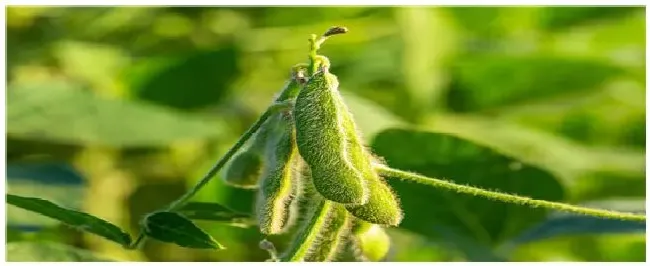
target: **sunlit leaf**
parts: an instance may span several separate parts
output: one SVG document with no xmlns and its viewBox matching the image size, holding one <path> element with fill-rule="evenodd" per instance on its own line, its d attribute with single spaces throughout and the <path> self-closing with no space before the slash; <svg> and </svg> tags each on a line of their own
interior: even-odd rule
<svg viewBox="0 0 650 266">
<path fill-rule="evenodd" d="M 85 182 L 81 174 L 68 164 L 59 162 L 21 162 L 7 164 L 7 191 L 12 194 L 40 198 L 75 209 L 80 208 L 85 186 Z M 9 205 L 7 208 L 7 225 L 21 230 L 51 226 L 58 224 L 59 221 L 51 219 L 33 212 Z"/>
<path fill-rule="evenodd" d="M 506 55 L 472 55 L 457 59 L 452 68 L 454 75 L 451 88 L 448 93 L 447 104 L 452 110 L 461 112 L 478 111 L 550 98 L 595 88 L 604 82 L 623 73 L 618 67 L 596 60 L 580 59 L 543 55 L 510 56 Z"/>
<path fill-rule="evenodd" d="M 234 225 L 247 226 L 254 224 L 249 215 L 234 211 L 229 208 L 217 203 L 197 202 L 191 202 L 186 204 L 178 210 L 178 212 L 190 219 L 198 220 L 202 220 L 225 223 Z"/>
<path fill-rule="evenodd" d="M 559 182 L 549 173 L 541 169 L 519 162 L 515 159 L 469 141 L 450 135 L 420 131 L 389 129 L 381 133 L 374 139 L 372 147 L 377 154 L 385 159 L 390 167 L 416 172 L 431 177 L 447 179 L 455 182 L 503 192 L 556 201 L 563 198 L 563 189 Z M 388 180 L 398 194 L 406 216 L 400 227 L 438 240 L 450 241 L 458 247 L 469 247 L 468 242 L 476 242 L 475 246 L 483 246 L 491 247 L 506 240 L 542 220 L 547 215 L 545 210 L 492 201 L 470 195 L 463 195 L 397 180 Z M 464 248 L 465 255 L 481 260 L 491 260 L 486 254 L 479 256 L 470 249 Z M 457 240 L 449 236 L 450 231 L 458 235 Z"/>
<path fill-rule="evenodd" d="M 203 118 L 177 112 L 143 103 L 102 98 L 68 83 L 26 85 L 10 87 L 7 97 L 8 101 L 7 112 L 7 134 L 17 138 L 46 140 L 51 142 L 82 145 L 86 144 L 107 145 L 119 147 L 157 146 L 166 145 L 173 141 L 192 139 L 212 138 L 217 136 L 219 125 L 214 122 Z"/>
<path fill-rule="evenodd" d="M 130 235 L 118 227 L 104 220 L 86 213 L 64 208 L 53 203 L 39 198 L 23 197 L 15 195 L 7 194 L 7 203 L 17 207 L 25 209 L 60 221 L 77 229 L 98 235 L 118 243 L 125 246 L 129 244 L 131 240 Z"/>
<path fill-rule="evenodd" d="M 161 241 L 173 243 L 183 247 L 202 249 L 224 249 L 224 247 L 213 239 L 210 235 L 205 232 L 191 221 L 185 217 L 179 214 L 171 212 L 158 212 L 148 216 L 145 220 L 145 231 L 148 236 Z"/>
</svg>

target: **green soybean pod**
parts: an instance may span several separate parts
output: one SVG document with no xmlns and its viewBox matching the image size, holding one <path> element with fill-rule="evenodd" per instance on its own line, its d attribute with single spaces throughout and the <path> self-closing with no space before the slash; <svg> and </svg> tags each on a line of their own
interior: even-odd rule
<svg viewBox="0 0 650 266">
<path fill-rule="evenodd" d="M 310 211 L 311 215 L 303 222 L 303 226 L 297 231 L 289 247 L 281 257 L 281 261 L 329 261 L 334 259 L 335 257 L 344 246 L 345 238 L 349 232 L 350 221 L 350 217 L 345 210 L 342 205 L 325 199 L 321 196 L 317 196 L 317 200 Z"/>
<path fill-rule="evenodd" d="M 387 254 L 390 248 L 390 238 L 383 228 L 379 225 L 375 224 L 369 224 L 365 230 L 354 233 L 354 242 L 358 249 L 357 253 L 361 260 L 377 262 L 382 260 Z"/>
<path fill-rule="evenodd" d="M 350 204 L 362 204 L 367 202 L 369 195 L 362 173 L 355 168 L 354 163 L 348 154 L 347 141 L 341 114 L 348 112 L 335 102 L 338 94 L 338 81 L 329 79 L 324 70 L 313 75 L 298 94 L 294 108 L 294 114 L 296 129 L 296 139 L 299 152 L 309 166 L 315 188 L 323 197 L 334 202 Z"/>
<path fill-rule="evenodd" d="M 342 124 L 348 143 L 347 148 L 347 152 L 357 168 L 361 172 L 369 193 L 369 200 L 364 204 L 350 204 L 346 205 L 346 209 L 356 217 L 375 224 L 393 225 L 394 226 L 399 225 L 403 217 L 399 202 L 397 198 L 390 188 L 384 183 L 382 179 L 376 172 L 372 166 L 372 162 L 375 160 L 363 145 L 351 113 L 347 112 L 341 112 Z M 342 97 L 339 95 L 335 95 L 334 101 L 341 109 L 345 109 Z M 334 74 L 326 73 L 330 80 L 336 81 L 337 77 Z"/>
<path fill-rule="evenodd" d="M 335 204 L 332 207 L 329 216 L 329 220 L 320 234 L 320 236 L 311 248 L 309 253 L 305 256 L 304 261 L 309 262 L 322 262 L 333 261 L 341 252 L 344 247 L 349 235 L 352 218 L 341 204 Z"/>
<path fill-rule="evenodd" d="M 300 181 L 299 176 L 301 170 L 295 167 L 295 161 L 299 159 L 294 139 L 294 131 L 291 121 L 290 114 L 280 113 L 273 117 L 278 121 L 273 131 L 269 132 L 265 157 L 266 163 L 263 172 L 256 203 L 256 214 L 260 230 L 264 234 L 271 235 L 284 233 L 294 224 L 297 212 L 296 195 L 297 187 Z"/>
<path fill-rule="evenodd" d="M 223 178 L 226 183 L 232 186 L 242 188 L 253 189 L 258 187 L 263 167 L 263 158 L 267 142 L 267 136 L 276 126 L 277 120 L 272 117 L 264 123 L 252 138 L 251 144 L 233 157 L 225 171 Z M 292 67 L 290 79 L 285 82 L 285 85 L 275 100 L 276 103 L 295 99 L 301 87 L 305 81 L 308 64 L 298 64 Z"/>
<path fill-rule="evenodd" d="M 258 183 L 262 172 L 262 159 L 260 155 L 250 151 L 245 151 L 240 153 L 239 153 L 232 159 L 223 176 L 223 180 L 228 184 L 232 186 L 247 189 L 253 189 L 258 187 Z"/>
<path fill-rule="evenodd" d="M 359 205 L 345 205 L 346 209 L 353 215 L 358 218 L 372 223 L 377 224 L 396 226 L 400 224 L 403 218 L 403 214 L 400 207 L 397 199 L 390 187 L 386 184 L 377 176 L 378 179 L 374 180 L 368 186 L 370 191 L 370 198 L 367 204 Z"/>
</svg>

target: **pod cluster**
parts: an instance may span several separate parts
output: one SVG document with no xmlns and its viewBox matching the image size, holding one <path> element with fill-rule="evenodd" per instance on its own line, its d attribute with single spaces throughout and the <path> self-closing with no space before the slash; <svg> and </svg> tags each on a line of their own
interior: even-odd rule
<svg viewBox="0 0 650 266">
<path fill-rule="evenodd" d="M 278 259 L 284 261 L 336 261 L 345 250 L 352 250 L 359 261 L 379 261 L 387 254 L 390 243 L 383 226 L 398 226 L 403 217 L 398 199 L 372 165 L 377 162 L 365 146 L 352 116 L 338 90 L 339 83 L 337 77 L 329 72 L 329 61 L 320 55 L 321 60 L 317 72 L 307 77 L 307 65 L 294 66 L 291 78 L 275 102 L 292 101 L 292 108 L 280 111 L 270 117 L 262 126 L 249 145 L 232 159 L 223 177 L 227 184 L 242 188 L 257 189 L 255 213 L 261 233 L 267 235 L 274 235 L 294 232 L 293 241 Z"/>
</svg>

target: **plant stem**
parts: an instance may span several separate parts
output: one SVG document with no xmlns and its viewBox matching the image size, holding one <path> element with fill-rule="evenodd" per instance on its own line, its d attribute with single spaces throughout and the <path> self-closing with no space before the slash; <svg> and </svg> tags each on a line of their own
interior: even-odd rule
<svg viewBox="0 0 650 266">
<path fill-rule="evenodd" d="M 403 180 L 415 182 L 419 184 L 445 189 L 464 194 L 469 194 L 503 202 L 530 206 L 585 215 L 608 219 L 626 220 L 633 221 L 639 221 L 643 222 L 647 219 L 644 215 L 581 207 L 568 204 L 541 200 L 532 199 L 527 197 L 491 191 L 483 189 L 465 185 L 456 184 L 452 182 L 428 177 L 414 173 L 391 168 L 387 166 L 376 166 L 376 169 L 380 175 Z"/>
<path fill-rule="evenodd" d="M 214 176 L 246 142 L 262 125 L 270 116 L 287 107 L 292 103 L 288 102 L 277 102 L 270 106 L 258 119 L 218 161 L 214 165 L 194 187 L 168 206 L 164 211 L 174 211 L 180 208 L 186 202 L 190 199 L 214 177 Z M 135 241 L 134 240 L 128 248 L 131 249 L 137 249 L 145 239 L 146 237 L 142 228 Z"/>
<path fill-rule="evenodd" d="M 317 42 L 315 33 L 310 36 L 309 42 L 310 46 L 308 57 L 309 61 L 308 76 L 310 77 L 315 73 L 316 73 L 318 67 L 317 64 L 316 60 L 317 56 L 317 52 L 320 47 L 318 46 L 320 46 Z"/>
</svg>

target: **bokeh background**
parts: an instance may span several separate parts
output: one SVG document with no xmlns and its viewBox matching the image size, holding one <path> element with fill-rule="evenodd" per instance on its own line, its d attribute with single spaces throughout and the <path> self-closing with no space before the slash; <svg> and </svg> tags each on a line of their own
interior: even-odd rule
<svg viewBox="0 0 650 266">
<path fill-rule="evenodd" d="M 645 7 L 376 7 L 16 7 L 7 7 L 7 192 L 25 196 L 37 196 L 102 217 L 136 234 L 140 217 L 167 204 L 191 187 L 259 115 L 282 87 L 292 65 L 306 61 L 309 33 L 320 33 L 334 24 L 349 27 L 349 34 L 331 38 L 320 51 L 332 61 L 332 72 L 339 77 L 343 94 L 370 146 L 392 166 L 469 184 L 525 195 L 616 210 L 645 211 Z M 391 182 L 401 196 L 407 217 L 401 229 L 389 229 L 393 244 L 388 261 L 645 261 L 645 225 L 567 216 Z M 8 206 L 7 253 L 9 260 L 55 260 L 70 261 L 102 259 L 146 261 L 264 261 L 269 255 L 257 247 L 261 235 L 254 229 L 201 221 L 199 225 L 229 249 L 222 251 L 190 250 L 152 240 L 140 251 L 126 251 L 114 243 L 65 227 L 52 220 Z M 253 192 L 226 187 L 217 177 L 193 200 L 221 203 L 241 212 L 250 212 Z M 455 158 L 456 149 L 437 151 L 440 131 L 491 150 L 496 161 Z"/>
</svg>

